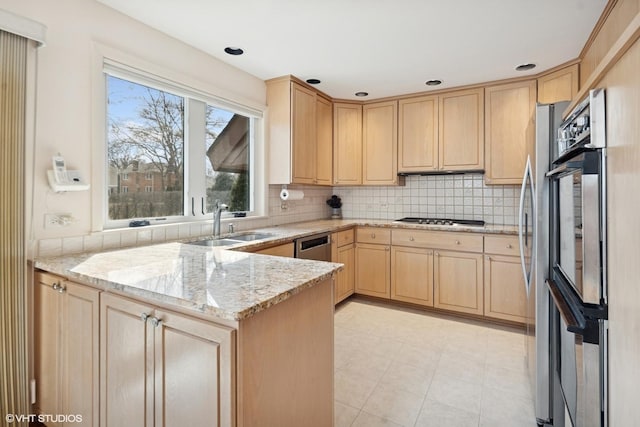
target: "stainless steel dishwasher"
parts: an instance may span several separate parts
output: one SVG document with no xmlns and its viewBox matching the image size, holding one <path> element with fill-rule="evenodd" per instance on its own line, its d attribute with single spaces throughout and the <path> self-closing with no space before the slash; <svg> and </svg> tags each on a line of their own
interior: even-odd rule
<svg viewBox="0 0 640 427">
<path fill-rule="evenodd" d="M 329 233 L 322 233 L 308 236 L 301 238 L 295 240 L 295 257 L 297 258 L 324 261 L 331 261 L 331 250 L 330 237 Z"/>
</svg>

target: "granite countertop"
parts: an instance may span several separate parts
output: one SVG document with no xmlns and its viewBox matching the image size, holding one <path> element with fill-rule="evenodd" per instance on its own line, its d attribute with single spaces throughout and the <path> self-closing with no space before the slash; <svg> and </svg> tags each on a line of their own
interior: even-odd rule
<svg viewBox="0 0 640 427">
<path fill-rule="evenodd" d="M 422 225 L 385 220 L 349 219 L 345 220 L 319 220 L 258 229 L 252 231 L 271 234 L 268 238 L 220 247 L 210 247 L 187 244 L 188 240 L 101 252 L 34 259 L 35 267 L 108 291 L 115 291 L 154 303 L 170 305 L 229 320 L 242 320 L 330 277 L 341 268 L 340 264 L 246 253 L 257 249 L 289 242 L 296 238 L 324 232 L 334 232 L 358 226 L 466 232 L 490 234 L 517 234 L 517 227 L 489 225 L 482 227 Z"/>
<path fill-rule="evenodd" d="M 229 320 L 241 320 L 282 301 L 303 290 L 329 278 L 343 266 L 339 264 L 254 254 L 186 244 L 176 242 L 97 253 L 88 253 L 58 257 L 35 259 L 35 267 L 108 291 L 116 291 L 154 303 L 171 305 Z"/>
</svg>

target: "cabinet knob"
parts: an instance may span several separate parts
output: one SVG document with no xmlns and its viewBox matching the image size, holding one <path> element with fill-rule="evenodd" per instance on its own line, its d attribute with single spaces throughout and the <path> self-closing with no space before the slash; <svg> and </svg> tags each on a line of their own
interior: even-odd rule
<svg viewBox="0 0 640 427">
<path fill-rule="evenodd" d="M 150 316 L 149 314 L 143 312 L 140 316 L 141 320 L 146 323 L 146 322 Z"/>
<path fill-rule="evenodd" d="M 440 253 L 439 255 L 439 252 L 435 252 L 434 256 L 435 255 L 437 257 L 439 257 Z"/>
<path fill-rule="evenodd" d="M 412 236 L 410 236 L 409 239 L 410 241 L 414 241 L 414 237 Z"/>
<path fill-rule="evenodd" d="M 62 282 L 57 282 L 52 285 L 53 290 L 54 290 L 60 293 L 64 293 L 66 291 L 66 287 L 65 287 L 60 283 Z"/>
<path fill-rule="evenodd" d="M 456 245 L 460 245 L 462 243 L 458 240 L 456 240 L 455 243 Z"/>
<path fill-rule="evenodd" d="M 154 327 L 158 327 L 161 324 L 162 320 L 155 317 L 152 317 L 151 320 Z"/>
<path fill-rule="evenodd" d="M 376 236 L 375 233 L 371 233 L 371 238 L 375 239 Z"/>
<path fill-rule="evenodd" d="M 390 249 L 387 245 L 387 247 L 385 247 L 385 251 L 390 251 Z"/>
<path fill-rule="evenodd" d="M 491 259 L 491 257 L 490 256 L 486 256 L 486 260 L 490 261 Z"/>
<path fill-rule="evenodd" d="M 508 249 L 512 249 L 512 245 L 511 244 L 507 244 L 506 248 Z"/>
</svg>

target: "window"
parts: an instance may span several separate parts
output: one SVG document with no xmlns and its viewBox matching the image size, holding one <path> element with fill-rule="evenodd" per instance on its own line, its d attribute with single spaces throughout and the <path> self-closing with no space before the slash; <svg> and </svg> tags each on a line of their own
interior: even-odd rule
<svg viewBox="0 0 640 427">
<path fill-rule="evenodd" d="M 229 205 L 229 212 L 245 212 L 250 216 L 255 209 L 253 150 L 255 125 L 258 115 L 241 108 L 236 109 L 227 102 L 216 100 L 174 85 L 113 68 L 105 65 L 107 101 L 106 110 L 106 160 L 107 166 L 106 227 L 128 226 L 129 220 L 161 218 L 168 221 L 178 221 L 209 218 L 216 200 Z M 129 181 L 126 187 L 121 181 Z"/>
</svg>

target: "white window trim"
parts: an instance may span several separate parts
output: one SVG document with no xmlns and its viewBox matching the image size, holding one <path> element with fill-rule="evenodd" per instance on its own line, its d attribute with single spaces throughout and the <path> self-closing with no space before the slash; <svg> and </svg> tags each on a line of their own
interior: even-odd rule
<svg viewBox="0 0 640 427">
<path fill-rule="evenodd" d="M 174 79 L 162 77 L 180 75 L 174 71 L 167 70 L 128 54 L 97 43 L 94 45 L 93 66 L 94 79 L 92 83 L 93 105 L 92 125 L 93 129 L 92 171 L 91 180 L 93 189 L 92 194 L 91 232 L 101 232 L 108 229 L 127 228 L 130 220 L 124 220 L 120 223 L 110 222 L 107 228 L 108 210 L 107 167 L 106 143 L 107 139 L 106 106 L 107 93 L 105 71 L 109 70 L 110 75 L 163 90 L 169 90 L 181 95 L 252 118 L 250 155 L 253 168 L 250 178 L 252 182 L 252 202 L 254 209 L 251 213 L 247 213 L 247 220 L 260 218 L 266 215 L 268 195 L 268 187 L 266 177 L 266 152 L 264 140 L 264 122 L 263 117 L 266 107 L 246 105 L 194 88 L 193 85 L 176 83 Z M 213 219 L 211 214 L 191 216 L 191 197 L 188 186 L 193 184 L 188 180 L 185 184 L 185 208 L 186 216 L 169 217 L 157 224 L 205 222 Z M 235 222 L 244 218 L 235 218 L 229 213 L 222 217 L 232 218 Z M 185 150 L 188 143 L 187 128 L 185 132 Z M 190 165 L 185 162 L 185 176 Z"/>
</svg>

